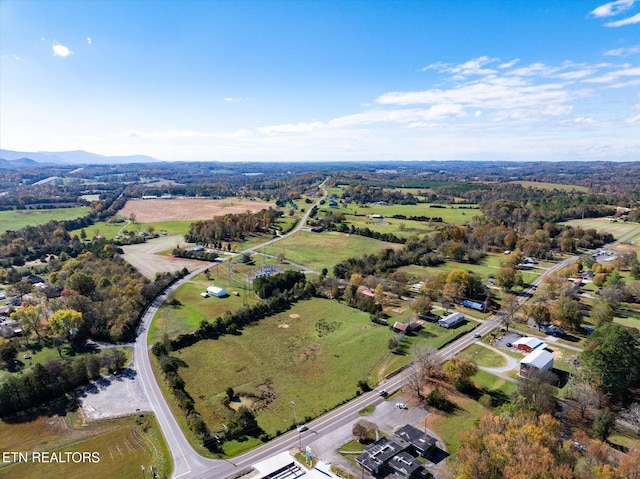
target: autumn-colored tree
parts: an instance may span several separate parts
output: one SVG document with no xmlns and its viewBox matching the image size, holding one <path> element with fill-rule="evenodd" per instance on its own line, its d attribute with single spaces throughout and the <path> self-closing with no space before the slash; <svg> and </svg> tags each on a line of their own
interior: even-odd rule
<svg viewBox="0 0 640 479">
<path fill-rule="evenodd" d="M 49 327 L 54 334 L 58 336 L 64 337 L 68 340 L 70 340 L 72 335 L 83 325 L 84 321 L 81 313 L 70 309 L 63 309 L 55 312 L 49 319 Z"/>
<path fill-rule="evenodd" d="M 458 451 L 456 460 L 452 462 L 452 470 L 456 477 L 468 479 L 505 479 L 540 478 L 573 479 L 574 475 L 569 464 L 561 462 L 560 458 L 567 456 L 563 453 L 564 444 L 560 441 L 560 423 L 549 415 L 537 416 L 521 412 L 510 418 L 506 418 L 493 414 L 486 414 L 479 419 L 477 428 L 462 433 L 462 446 Z"/>
<path fill-rule="evenodd" d="M 421 315 L 428 315 L 431 311 L 433 307 L 432 301 L 428 296 L 424 295 L 418 295 L 415 299 L 411 304 L 411 308 L 417 313 Z"/>
<path fill-rule="evenodd" d="M 508 331 L 510 325 L 515 321 L 516 317 L 516 313 L 520 306 L 519 300 L 517 296 L 512 294 L 507 294 L 503 299 L 501 305 L 499 318 L 501 323 L 505 328 Z"/>
<path fill-rule="evenodd" d="M 39 340 L 42 339 L 40 332 L 42 328 L 42 319 L 44 308 L 40 305 L 36 306 L 32 305 L 28 305 L 12 313 L 11 318 L 18 321 L 23 331 L 24 336 L 28 339 L 31 333 L 35 333 Z"/>
<path fill-rule="evenodd" d="M 457 389 L 461 391 L 469 389 L 472 385 L 471 378 L 477 373 L 478 369 L 475 363 L 473 363 L 469 357 L 464 355 L 462 356 L 457 356 L 452 358 L 445 364 L 444 369 L 447 375 Z"/>
<path fill-rule="evenodd" d="M 382 304 L 384 302 L 385 296 L 384 288 L 382 284 L 378 284 L 375 288 L 374 292 L 374 296 L 375 300 L 378 304 Z"/>
<path fill-rule="evenodd" d="M 357 273 L 353 273 L 350 278 L 350 281 L 352 285 L 358 286 L 362 284 L 364 278 L 363 277 L 363 276 Z"/>
<path fill-rule="evenodd" d="M 566 329 L 578 329 L 582 321 L 582 314 L 580 308 L 579 302 L 566 296 L 561 296 L 551 308 L 551 317 L 553 322 Z"/>
<path fill-rule="evenodd" d="M 377 429 L 377 424 L 361 419 L 354 424 L 352 430 L 353 435 L 362 443 L 372 438 L 375 433 Z"/>
</svg>

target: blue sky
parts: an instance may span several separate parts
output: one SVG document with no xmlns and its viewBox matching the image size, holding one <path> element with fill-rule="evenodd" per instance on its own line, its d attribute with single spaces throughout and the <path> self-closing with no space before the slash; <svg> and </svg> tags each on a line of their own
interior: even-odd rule
<svg viewBox="0 0 640 479">
<path fill-rule="evenodd" d="M 0 148 L 24 151 L 84 150 L 106 155 L 146 154 L 164 160 L 283 161 L 369 160 L 640 160 L 640 0 L 595 1 L 585 0 L 464 0 L 384 1 L 380 0 L 182 1 L 58 1 L 0 0 Z"/>
</svg>

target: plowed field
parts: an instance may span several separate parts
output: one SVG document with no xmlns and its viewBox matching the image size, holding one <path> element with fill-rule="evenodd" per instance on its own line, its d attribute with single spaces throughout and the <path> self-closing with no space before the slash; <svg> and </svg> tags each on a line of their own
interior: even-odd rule
<svg viewBox="0 0 640 479">
<path fill-rule="evenodd" d="M 248 211 L 255 212 L 275 206 L 273 204 L 262 201 L 253 201 L 242 198 L 228 198 L 224 199 L 143 199 L 129 200 L 124 207 L 117 214 L 129 218 L 134 214 L 137 222 L 142 223 L 150 223 L 162 221 L 197 220 L 209 219 L 215 216 L 221 216 L 229 213 L 236 214 Z"/>
</svg>

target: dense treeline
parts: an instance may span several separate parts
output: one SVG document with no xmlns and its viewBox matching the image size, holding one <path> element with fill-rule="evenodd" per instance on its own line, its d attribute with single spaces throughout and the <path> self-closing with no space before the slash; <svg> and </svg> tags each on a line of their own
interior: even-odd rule
<svg viewBox="0 0 640 479">
<path fill-rule="evenodd" d="M 360 184 L 358 185 L 351 185 L 344 189 L 342 196 L 342 200 L 349 200 L 360 204 L 364 204 L 383 201 L 390 205 L 395 204 L 415 205 L 418 201 L 414 195 L 408 192 L 404 192 L 397 190 L 391 190 L 380 187 L 374 187 Z"/>
<path fill-rule="evenodd" d="M 53 360 L 43 365 L 38 363 L 20 375 L 10 374 L 0 385 L 0 417 L 6 417 L 50 402 L 63 397 L 77 388 L 100 376 L 101 368 L 105 368 L 111 373 L 123 368 L 126 360 L 126 354 L 116 349 L 112 349 L 97 355 L 82 356 L 74 360 Z"/>
<path fill-rule="evenodd" d="M 246 234 L 259 233 L 267 233 L 269 229 L 283 213 L 280 211 L 269 208 L 256 213 L 228 214 L 203 221 L 199 221 L 191 224 L 189 231 L 185 236 L 185 241 L 205 245 L 209 245 L 215 242 L 224 241 L 242 240 Z"/>
<path fill-rule="evenodd" d="M 303 285 L 305 281 L 305 275 L 298 271 L 289 270 L 285 272 L 266 277 L 257 277 L 253 282 L 253 289 L 261 299 L 266 299 L 283 291 L 290 290 L 300 281 Z"/>
<path fill-rule="evenodd" d="M 177 257 L 184 258 L 196 259 L 206 261 L 214 261 L 218 256 L 218 254 L 214 252 L 209 252 L 204 250 L 196 251 L 189 251 L 188 249 L 176 248 L 172 252 L 173 256 Z"/>
</svg>

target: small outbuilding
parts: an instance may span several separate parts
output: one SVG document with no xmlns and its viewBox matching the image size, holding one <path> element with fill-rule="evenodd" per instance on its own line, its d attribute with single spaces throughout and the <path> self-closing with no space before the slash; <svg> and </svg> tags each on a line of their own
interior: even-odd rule
<svg viewBox="0 0 640 479">
<path fill-rule="evenodd" d="M 228 296 L 228 292 L 223 288 L 215 286 L 216 285 L 212 285 L 207 288 L 207 293 L 211 296 L 217 297 L 219 298 Z"/>
<path fill-rule="evenodd" d="M 554 357 L 552 353 L 544 349 L 536 349 L 520 361 L 520 370 L 519 375 L 522 377 L 529 377 L 533 376 L 539 372 L 545 370 L 549 371 L 553 369 L 553 365 Z"/>
</svg>

